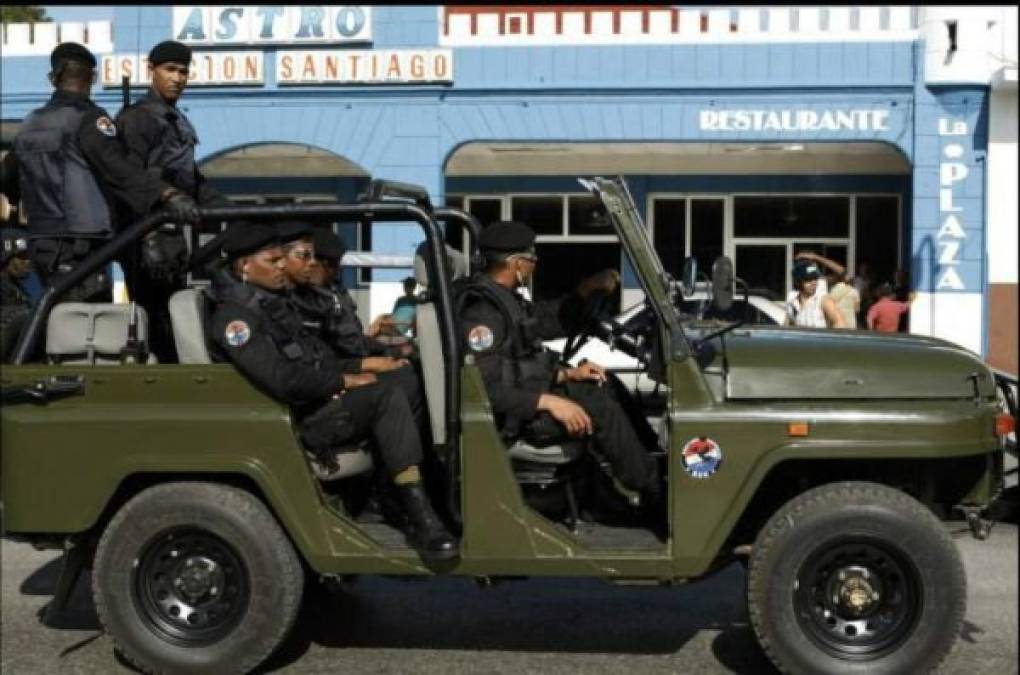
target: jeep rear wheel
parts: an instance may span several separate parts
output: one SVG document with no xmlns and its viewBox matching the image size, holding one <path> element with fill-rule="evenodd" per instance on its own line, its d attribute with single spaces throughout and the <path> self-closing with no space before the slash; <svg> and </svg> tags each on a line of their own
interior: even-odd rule
<svg viewBox="0 0 1020 675">
<path fill-rule="evenodd" d="M 962 624 L 966 601 L 966 579 L 958 550 L 941 523 L 925 506 L 898 490 L 874 483 L 850 482 L 821 486 L 796 497 L 776 512 L 759 534 L 749 563 L 748 604 L 752 625 L 765 652 L 784 673 L 840 672 L 845 673 L 880 673 L 927 672 L 939 664 L 949 652 Z"/>
<path fill-rule="evenodd" d="M 280 644 L 296 621 L 305 575 L 293 547 L 265 505 L 246 491 L 220 484 L 183 482 L 160 485 L 139 493 L 119 510 L 104 532 L 97 549 L 93 574 L 93 594 L 98 616 L 123 656 L 147 673 L 245 673 L 256 667 Z"/>
</svg>

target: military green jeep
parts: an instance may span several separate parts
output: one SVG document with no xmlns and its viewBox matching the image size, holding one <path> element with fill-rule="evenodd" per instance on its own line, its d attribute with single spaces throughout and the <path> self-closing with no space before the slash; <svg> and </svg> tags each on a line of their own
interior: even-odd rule
<svg viewBox="0 0 1020 675">
<path fill-rule="evenodd" d="M 636 357 L 656 389 L 639 397 L 659 436 L 669 499 L 665 530 L 621 515 L 630 508 L 589 453 L 503 442 L 478 369 L 461 349 L 451 288 L 472 266 L 444 246 L 444 228 L 462 227 L 473 241 L 479 224 L 464 212 L 430 206 L 422 190 L 378 182 L 370 200 L 358 204 L 207 209 L 205 221 L 289 219 L 418 222 L 426 239 L 419 267 L 418 339 L 436 468 L 431 489 L 460 538 L 459 558 L 440 564 L 425 562 L 404 542 L 400 529 L 371 508 L 373 455 L 366 443 L 338 449 L 329 465 L 310 458 L 298 439 L 290 410 L 259 392 L 228 363 L 211 362 L 203 333 L 205 302 L 201 289 L 180 290 L 170 301 L 179 364 L 155 363 L 144 356 L 145 318 L 125 305 L 56 304 L 65 290 L 166 219 L 159 213 L 126 229 L 71 276 L 46 290 L 3 372 L 2 491 L 5 536 L 64 551 L 64 569 L 49 613 L 59 612 L 82 569 L 91 569 L 95 610 L 122 654 L 145 672 L 222 673 L 253 670 L 276 649 L 294 625 L 307 580 L 340 580 L 363 574 L 415 577 L 462 575 L 488 582 L 534 576 L 594 576 L 612 583 L 669 586 L 702 578 L 738 561 L 746 565 L 750 621 L 765 652 L 783 672 L 903 673 L 930 670 L 948 655 L 965 615 L 966 581 L 961 559 L 941 520 L 962 511 L 979 539 L 989 533 L 985 510 L 1003 486 L 1003 440 L 1016 418 L 1001 412 L 994 374 L 975 355 L 939 339 L 862 332 L 688 323 L 674 307 L 696 276 L 676 281 L 665 273 L 622 180 L 593 179 L 581 182 L 602 200 L 644 292 L 643 319 L 618 326 L 591 307 L 570 352 L 595 335 Z M 716 304 L 727 305 L 735 284 L 724 260 L 713 276 Z"/>
</svg>

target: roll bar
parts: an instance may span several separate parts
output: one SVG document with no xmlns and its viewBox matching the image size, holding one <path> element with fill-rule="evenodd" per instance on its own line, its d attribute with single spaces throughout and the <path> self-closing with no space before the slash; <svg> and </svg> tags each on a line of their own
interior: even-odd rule
<svg viewBox="0 0 1020 675">
<path fill-rule="evenodd" d="M 368 202 L 353 204 L 306 204 L 263 206 L 236 206 L 199 209 L 200 220 L 206 222 L 235 221 L 258 221 L 292 219 L 357 219 L 388 222 L 414 221 L 420 224 L 425 232 L 430 266 L 437 278 L 430 280 L 440 317 L 440 329 L 444 345 L 444 371 L 447 402 L 460 401 L 460 380 L 457 367 L 461 360 L 458 336 L 454 322 L 448 265 L 442 233 L 431 210 L 418 204 L 395 202 Z M 23 365 L 33 352 L 53 305 L 72 287 L 113 260 L 122 250 L 171 219 L 164 210 L 147 216 L 124 229 L 86 259 L 68 275 L 45 289 L 16 345 L 11 365 Z M 459 424 L 458 405 L 446 406 L 447 426 L 453 439 L 459 438 Z M 437 209 L 441 218 L 462 220 L 472 229 L 478 222 L 470 215 L 455 209 Z"/>
</svg>

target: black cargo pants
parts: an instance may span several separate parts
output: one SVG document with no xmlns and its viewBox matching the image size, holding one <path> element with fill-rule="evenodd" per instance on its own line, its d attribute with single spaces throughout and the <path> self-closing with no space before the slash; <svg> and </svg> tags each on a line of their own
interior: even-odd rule
<svg viewBox="0 0 1020 675">
<path fill-rule="evenodd" d="M 302 422 L 303 434 L 308 445 L 321 445 L 323 439 L 336 446 L 370 437 L 374 440 L 381 461 L 388 475 L 392 477 L 409 467 L 421 464 L 423 457 L 421 440 L 411 407 L 404 392 L 392 383 L 380 381 L 376 383 L 347 390 L 341 396 L 315 411 Z M 309 442 L 313 436 L 318 442 Z"/>
<path fill-rule="evenodd" d="M 632 418 L 614 395 L 614 384 L 599 387 L 595 382 L 568 382 L 554 386 L 550 393 L 571 399 L 585 410 L 592 420 L 596 449 L 610 464 L 613 474 L 625 488 L 639 492 L 656 489 L 659 479 L 659 473 L 656 461 L 648 452 L 657 448 L 656 436 L 643 417 Z"/>
<path fill-rule="evenodd" d="M 421 378 L 417 366 L 409 365 L 397 369 L 377 374 L 377 379 L 381 382 L 390 384 L 403 391 L 418 427 L 424 431 L 425 404 Z"/>
</svg>

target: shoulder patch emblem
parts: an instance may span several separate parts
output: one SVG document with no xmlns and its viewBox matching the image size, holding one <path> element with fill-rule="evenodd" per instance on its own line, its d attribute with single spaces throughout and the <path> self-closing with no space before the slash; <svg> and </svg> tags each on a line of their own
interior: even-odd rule
<svg viewBox="0 0 1020 675">
<path fill-rule="evenodd" d="M 117 132 L 115 124 L 106 116 L 101 116 L 96 121 L 96 127 L 101 133 L 109 137 L 115 137 Z"/>
<path fill-rule="evenodd" d="M 483 351 L 491 348 L 494 342 L 494 337 L 490 328 L 485 325 L 477 325 L 471 329 L 468 335 L 468 343 L 472 350 L 477 351 Z"/>
<path fill-rule="evenodd" d="M 686 443 L 681 454 L 681 463 L 687 474 L 697 479 L 704 479 L 710 477 L 718 471 L 723 459 L 723 455 L 720 446 L 713 440 L 705 436 L 692 439 Z"/>
<path fill-rule="evenodd" d="M 226 327 L 225 332 L 225 338 L 228 344 L 235 347 L 240 347 L 247 343 L 251 336 L 251 331 L 247 323 L 241 320 L 231 321 Z"/>
</svg>

